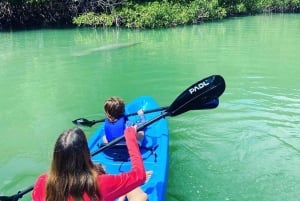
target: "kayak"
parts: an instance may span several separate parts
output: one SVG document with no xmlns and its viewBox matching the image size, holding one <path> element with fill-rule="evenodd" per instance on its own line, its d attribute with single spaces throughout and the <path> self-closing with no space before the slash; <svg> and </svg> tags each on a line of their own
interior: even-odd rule
<svg viewBox="0 0 300 201">
<path fill-rule="evenodd" d="M 140 144 L 140 148 L 146 171 L 153 171 L 151 176 L 141 187 L 148 196 L 148 201 L 164 201 L 166 196 L 168 173 L 168 157 L 169 141 L 168 124 L 166 118 L 162 118 L 148 126 L 143 130 L 145 131 L 144 138 Z M 125 143 L 120 143 L 97 154 L 92 157 L 93 162 L 102 164 L 109 174 L 117 174 L 131 170 L 131 165 Z M 141 109 L 145 111 L 155 109 L 160 107 L 158 103 L 150 96 L 141 96 L 126 104 L 126 108 L 125 110 L 126 114 L 134 113 Z M 102 123 L 98 128 L 91 136 L 88 142 L 91 153 L 100 148 L 103 144 L 102 138 L 104 134 L 104 127 Z M 145 119 L 148 121 L 160 115 L 162 111 L 158 111 L 150 113 L 145 113 Z M 128 116 L 129 122 L 137 122 L 139 119 L 138 115 Z"/>
</svg>

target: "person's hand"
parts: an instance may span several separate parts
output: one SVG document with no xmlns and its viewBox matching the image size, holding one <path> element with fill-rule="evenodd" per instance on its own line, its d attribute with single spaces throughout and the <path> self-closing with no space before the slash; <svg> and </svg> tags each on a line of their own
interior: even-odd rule
<svg viewBox="0 0 300 201">
<path fill-rule="evenodd" d="M 126 145 L 128 141 L 133 141 L 137 142 L 136 134 L 137 136 L 136 126 L 131 126 L 127 128 L 126 128 L 124 133 L 125 137 Z"/>
<path fill-rule="evenodd" d="M 140 118 L 137 122 L 137 124 L 141 124 L 145 122 L 146 121 L 143 109 L 139 109 L 141 110 L 138 110 L 137 114 L 138 114 Z"/>
<path fill-rule="evenodd" d="M 131 126 L 125 129 L 125 137 L 131 136 L 134 132 L 134 137 L 137 131 L 137 126 L 135 125 L 133 126 Z"/>
<path fill-rule="evenodd" d="M 138 116 L 139 115 L 143 115 L 144 113 L 143 109 L 141 109 L 137 111 Z"/>
</svg>

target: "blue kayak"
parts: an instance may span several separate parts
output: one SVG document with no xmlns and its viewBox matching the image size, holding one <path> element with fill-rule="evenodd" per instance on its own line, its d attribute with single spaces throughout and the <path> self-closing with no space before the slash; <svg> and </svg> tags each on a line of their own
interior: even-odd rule
<svg viewBox="0 0 300 201">
<path fill-rule="evenodd" d="M 141 187 L 148 195 L 149 201 L 164 201 L 166 196 L 168 173 L 168 159 L 169 137 L 167 120 L 164 117 L 145 128 L 145 136 L 140 145 L 140 147 L 146 171 L 153 171 L 153 173 L 149 180 Z M 107 172 L 111 174 L 116 174 L 129 171 L 131 168 L 131 162 L 127 159 L 129 159 L 128 153 L 124 144 L 118 144 L 113 147 L 106 150 L 92 157 L 94 162 L 103 164 Z M 155 109 L 160 107 L 152 97 L 146 96 L 141 96 L 126 104 L 126 114 L 134 113 L 141 109 L 145 111 Z M 89 146 L 91 153 L 98 149 L 103 145 L 102 138 L 104 134 L 104 128 L 101 124 L 89 140 Z M 160 115 L 162 113 L 160 111 L 145 114 L 146 121 L 150 120 Z M 138 115 L 128 117 L 130 122 L 135 122 L 139 120 Z"/>
</svg>

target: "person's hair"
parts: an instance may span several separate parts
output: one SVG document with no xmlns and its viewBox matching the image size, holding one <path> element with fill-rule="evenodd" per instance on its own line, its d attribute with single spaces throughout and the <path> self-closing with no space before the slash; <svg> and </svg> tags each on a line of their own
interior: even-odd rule
<svg viewBox="0 0 300 201">
<path fill-rule="evenodd" d="M 46 190 L 46 201 L 67 201 L 70 195 L 74 201 L 83 201 L 83 194 L 85 193 L 94 201 L 101 200 L 101 195 L 98 189 L 97 175 L 104 172 L 102 168 L 97 165 L 94 165 L 91 159 L 86 137 L 83 131 L 79 128 L 74 128 L 66 131 L 61 134 L 57 140 L 55 146 L 53 154 L 53 158 L 50 171 L 47 179 Z"/>
<path fill-rule="evenodd" d="M 104 109 L 106 114 L 110 121 L 111 120 L 115 120 L 119 118 L 123 115 L 124 115 L 125 111 L 125 104 L 123 100 L 121 98 L 117 97 L 111 97 L 106 100 L 104 104 Z"/>
</svg>

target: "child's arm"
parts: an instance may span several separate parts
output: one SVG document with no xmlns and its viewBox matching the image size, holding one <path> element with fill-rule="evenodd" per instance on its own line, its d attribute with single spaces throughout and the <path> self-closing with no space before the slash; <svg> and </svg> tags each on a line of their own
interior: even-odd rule
<svg viewBox="0 0 300 201">
<path fill-rule="evenodd" d="M 140 123 L 144 123 L 146 121 L 143 109 L 139 109 L 141 110 L 137 110 L 139 111 L 137 112 L 140 118 L 139 124 Z"/>
</svg>

